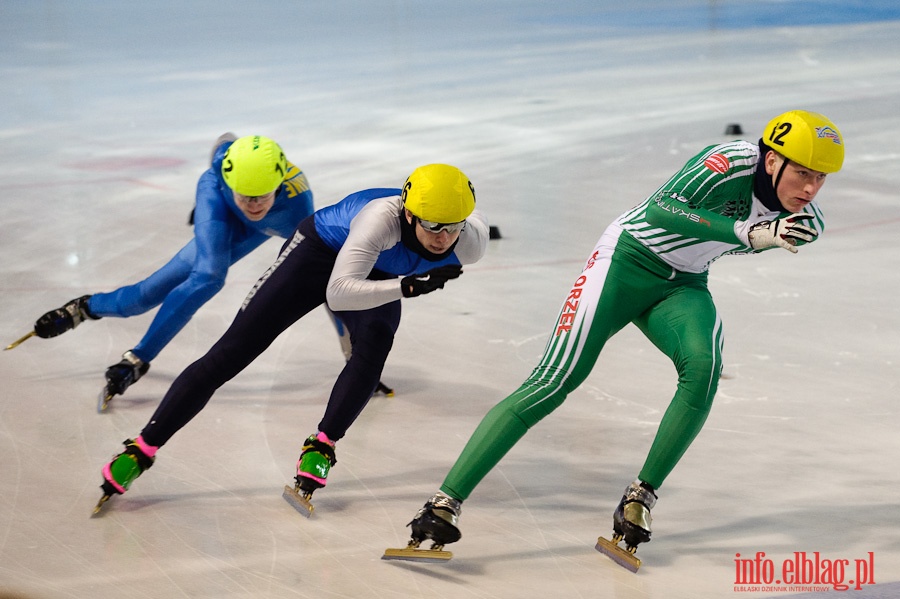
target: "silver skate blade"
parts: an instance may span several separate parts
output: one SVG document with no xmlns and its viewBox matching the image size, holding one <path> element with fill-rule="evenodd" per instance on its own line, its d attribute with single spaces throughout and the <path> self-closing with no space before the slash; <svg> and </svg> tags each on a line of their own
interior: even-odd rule
<svg viewBox="0 0 900 599">
<path fill-rule="evenodd" d="M 630 571 L 636 573 L 642 564 L 641 560 L 635 556 L 633 552 L 618 546 L 618 543 L 599 537 L 595 549 L 600 552 L 606 555 L 616 563 Z"/>
<path fill-rule="evenodd" d="M 9 350 L 13 349 L 36 334 L 36 332 L 32 330 L 32 331 L 8 345 L 4 350 Z"/>
<path fill-rule="evenodd" d="M 387 548 L 381 558 L 385 560 L 400 560 L 421 562 L 428 563 L 442 563 L 450 560 L 453 556 L 452 552 L 433 549 L 421 549 L 410 547 L 404 548 Z"/>
<path fill-rule="evenodd" d="M 302 515 L 310 519 L 315 507 L 310 503 L 308 499 L 298 493 L 295 488 L 289 485 L 285 485 L 283 494 L 283 498 Z"/>
<path fill-rule="evenodd" d="M 97 412 L 103 414 L 108 408 L 110 400 L 111 401 L 115 394 L 109 392 L 105 386 L 100 392 L 98 397 L 97 408 Z"/>
</svg>

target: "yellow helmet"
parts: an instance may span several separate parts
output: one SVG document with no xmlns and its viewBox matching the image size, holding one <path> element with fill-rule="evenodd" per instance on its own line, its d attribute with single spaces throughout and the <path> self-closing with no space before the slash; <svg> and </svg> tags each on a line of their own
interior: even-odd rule
<svg viewBox="0 0 900 599">
<path fill-rule="evenodd" d="M 841 169 L 844 157 L 844 147 L 841 133 L 831 121 L 821 114 L 800 110 L 785 112 L 771 120 L 764 130 L 763 143 L 793 162 L 813 170 L 833 174 Z"/>
<path fill-rule="evenodd" d="M 238 139 L 229 147 L 223 158 L 221 171 L 226 184 L 235 192 L 242 195 L 252 197 L 264 195 L 276 190 L 283 181 L 287 170 L 287 161 L 284 153 L 279 145 L 271 139 L 261 136 L 246 136 Z"/>
<path fill-rule="evenodd" d="M 442 164 L 432 164 L 417 168 L 407 179 L 402 192 L 401 197 L 407 210 L 420 219 L 437 223 L 454 223 L 463 221 L 474 211 L 476 201 L 473 185 L 462 171 L 455 167 Z"/>
</svg>

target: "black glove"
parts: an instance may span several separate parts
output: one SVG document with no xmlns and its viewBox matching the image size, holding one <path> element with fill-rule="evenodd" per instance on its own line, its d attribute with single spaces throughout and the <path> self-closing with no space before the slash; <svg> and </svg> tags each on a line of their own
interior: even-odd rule
<svg viewBox="0 0 900 599">
<path fill-rule="evenodd" d="M 402 293 L 404 297 L 415 297 L 420 295 L 429 293 L 435 290 L 442 288 L 447 280 L 458 278 L 462 272 L 462 265 L 446 265 L 431 270 L 423 274 L 413 275 L 405 277 L 401 280 Z"/>
</svg>

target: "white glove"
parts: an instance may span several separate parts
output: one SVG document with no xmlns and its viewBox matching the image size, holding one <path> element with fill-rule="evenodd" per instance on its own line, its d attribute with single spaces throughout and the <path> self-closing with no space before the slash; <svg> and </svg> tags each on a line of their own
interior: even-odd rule
<svg viewBox="0 0 900 599">
<path fill-rule="evenodd" d="M 809 243 L 817 237 L 818 232 L 802 222 L 813 220 L 813 215 L 807 214 L 793 214 L 786 217 L 772 221 L 763 221 L 756 223 L 750 227 L 748 235 L 750 247 L 758 250 L 778 246 L 795 253 L 799 252 L 795 246 L 798 239 Z"/>
</svg>

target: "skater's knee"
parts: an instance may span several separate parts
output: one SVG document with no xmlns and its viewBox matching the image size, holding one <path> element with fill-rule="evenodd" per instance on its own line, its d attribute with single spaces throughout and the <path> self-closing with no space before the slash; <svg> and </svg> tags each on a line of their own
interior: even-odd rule
<svg viewBox="0 0 900 599">
<path fill-rule="evenodd" d="M 711 408 L 717 387 L 716 383 L 707 381 L 698 384 L 684 383 L 679 383 L 677 396 L 677 400 L 681 401 L 686 408 L 697 412 L 708 413 Z"/>
<path fill-rule="evenodd" d="M 693 354 L 676 365 L 680 381 L 691 383 L 695 381 L 699 384 L 708 384 L 712 381 L 713 383 L 717 382 L 720 376 L 722 368 L 721 361 L 712 353 Z"/>
<path fill-rule="evenodd" d="M 693 356 L 679 365 L 678 373 L 679 375 L 678 386 L 685 404 L 692 409 L 709 411 L 713 398 L 716 392 L 721 372 L 721 362 L 713 354 L 701 354 Z"/>
<path fill-rule="evenodd" d="M 198 296 L 202 296 L 208 299 L 217 294 L 225 286 L 225 273 L 194 271 L 188 279 L 193 290 Z"/>
<path fill-rule="evenodd" d="M 389 322 L 382 320 L 374 320 L 353 328 L 351 332 L 352 356 L 369 361 L 382 362 L 386 359 L 392 347 L 394 336 L 394 329 Z"/>
</svg>

